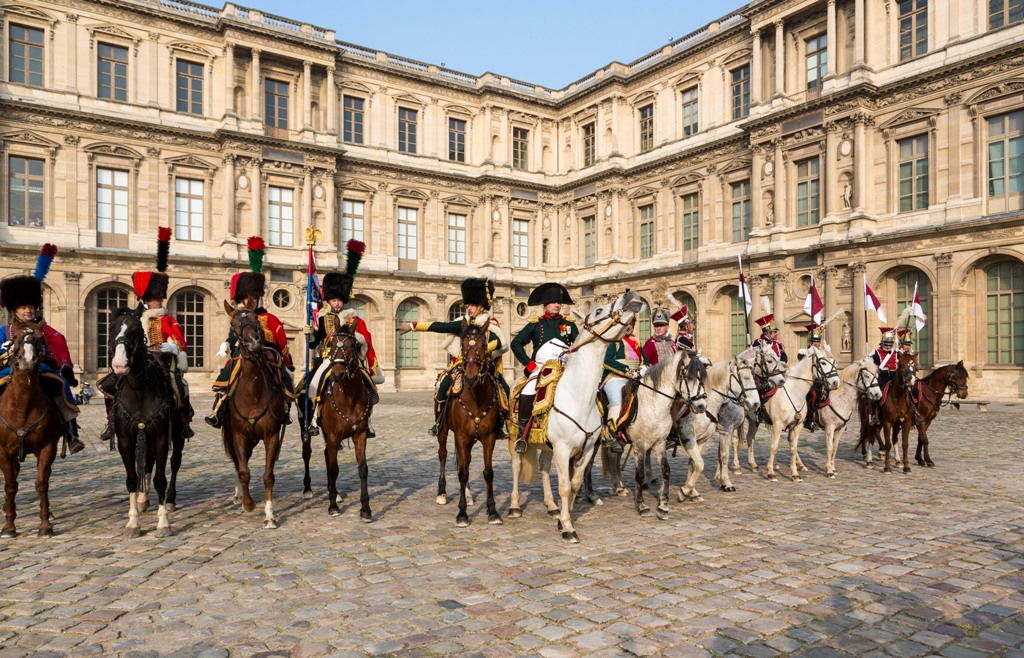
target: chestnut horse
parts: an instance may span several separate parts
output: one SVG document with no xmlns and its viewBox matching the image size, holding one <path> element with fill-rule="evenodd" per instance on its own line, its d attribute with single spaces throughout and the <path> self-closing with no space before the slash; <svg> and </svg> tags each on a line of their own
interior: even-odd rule
<svg viewBox="0 0 1024 658">
<path fill-rule="evenodd" d="M 368 347 L 362 335 L 341 330 L 334 335 L 328 357 L 331 367 L 323 395 L 318 405 L 325 443 L 324 451 L 328 481 L 329 515 L 334 516 L 342 514 L 338 505 L 337 477 L 339 473 L 338 452 L 343 439 L 352 438 L 360 481 L 360 518 L 365 522 L 372 522 L 368 488 L 368 469 L 366 457 L 367 430 L 374 403 L 371 399 L 370 385 L 360 369 L 360 362 L 365 359 Z M 309 467 L 311 452 L 311 442 L 303 442 L 304 478 L 304 498 L 312 497 Z"/>
<path fill-rule="evenodd" d="M 916 383 L 917 355 L 909 353 L 900 353 L 896 356 L 898 365 L 896 375 L 889 385 L 883 401 L 879 406 L 879 419 L 882 425 L 881 430 L 884 434 L 884 443 L 879 428 L 868 423 L 868 401 L 861 397 L 860 408 L 861 432 L 857 449 L 863 449 L 874 443 L 885 453 L 883 473 L 891 472 L 891 451 L 893 447 L 893 430 L 897 427 L 901 430 L 902 450 L 898 452 L 903 455 L 903 472 L 908 474 L 911 470 L 906 456 L 908 448 L 910 428 L 913 420 L 914 408 L 910 396 Z M 871 466 L 869 449 L 868 454 L 868 467 Z"/>
<path fill-rule="evenodd" d="M 956 364 L 940 367 L 927 376 L 921 379 L 921 397 L 918 407 L 918 412 L 925 422 L 916 426 L 918 433 L 918 440 L 916 452 L 917 463 L 922 466 L 934 467 L 934 463 L 929 457 L 927 431 L 942 405 L 949 404 L 949 399 L 944 404 L 942 397 L 947 394 L 951 397 L 955 393 L 958 399 L 965 399 L 968 394 L 968 374 L 961 360 Z"/>
<path fill-rule="evenodd" d="M 37 474 L 35 485 L 39 500 L 40 520 L 38 536 L 53 536 L 53 530 L 50 520 L 50 508 L 48 495 L 51 472 L 62 430 L 61 418 L 41 385 L 39 367 L 48 354 L 43 331 L 45 321 L 34 323 L 22 321 L 15 316 L 12 321 L 10 332 L 11 373 L 9 381 L 0 399 L 0 466 L 4 479 L 5 501 L 4 506 L 5 522 L 0 538 L 12 538 L 17 536 L 15 521 L 17 515 L 15 501 L 18 488 L 17 477 L 26 454 L 34 454 L 37 464 Z"/>
<path fill-rule="evenodd" d="M 494 364 L 487 350 L 488 336 L 487 329 L 464 321 L 461 342 L 462 360 L 452 373 L 456 383 L 462 379 L 461 391 L 451 393 L 438 430 L 440 472 L 437 498 L 438 502 L 446 498 L 445 466 L 447 457 L 447 436 L 449 429 L 454 433 L 460 490 L 459 508 L 456 519 L 457 527 L 466 527 L 470 524 L 467 512 L 467 497 L 472 448 L 476 441 L 483 445 L 484 474 L 488 523 L 498 525 L 503 523 L 497 511 L 493 490 L 492 456 L 501 421 L 500 394 Z"/>
<path fill-rule="evenodd" d="M 264 529 L 277 528 L 277 520 L 273 512 L 274 466 L 279 456 L 286 426 L 282 423 L 287 413 L 287 400 L 277 363 L 282 357 L 276 350 L 264 344 L 262 327 L 256 312 L 245 309 L 230 309 L 231 326 L 241 345 L 237 379 L 224 403 L 229 407 L 222 430 L 224 448 L 236 470 L 237 480 L 234 500 L 238 502 L 240 493 L 243 510 L 249 512 L 256 508 L 249 489 L 250 476 L 249 461 L 257 444 L 262 440 L 265 448 L 265 467 L 263 478 L 266 493 Z"/>
<path fill-rule="evenodd" d="M 105 381 L 105 388 L 111 387 L 111 418 L 119 452 L 125 469 L 127 490 L 129 494 L 129 518 L 124 531 L 125 537 L 137 537 L 141 534 L 139 514 L 148 508 L 149 481 L 151 473 L 158 500 L 158 519 L 155 537 L 165 537 L 173 535 L 168 516 L 175 506 L 177 472 L 180 466 L 184 442 L 180 414 L 174 413 L 175 401 L 166 376 L 148 357 L 147 338 L 140 320 L 129 308 L 118 308 L 111 317 L 109 350 L 113 380 L 112 386 Z M 171 463 L 171 478 L 168 484 L 166 469 L 169 454 Z"/>
</svg>

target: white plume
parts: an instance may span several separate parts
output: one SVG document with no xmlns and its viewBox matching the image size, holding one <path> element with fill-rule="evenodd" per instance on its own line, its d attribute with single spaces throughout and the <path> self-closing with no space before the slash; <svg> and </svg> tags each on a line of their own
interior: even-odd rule
<svg viewBox="0 0 1024 658">
<path fill-rule="evenodd" d="M 894 328 L 898 329 L 904 324 L 907 319 L 913 315 L 913 305 L 908 305 L 901 313 L 894 324 Z"/>
<path fill-rule="evenodd" d="M 682 307 L 682 303 L 670 292 L 666 292 L 666 297 L 667 301 L 671 303 L 671 309 L 676 310 L 680 309 Z"/>
<path fill-rule="evenodd" d="M 839 308 L 822 323 L 822 327 L 824 327 L 834 320 L 846 315 L 846 308 Z"/>
<path fill-rule="evenodd" d="M 769 296 L 762 295 L 760 299 L 761 299 L 761 304 L 764 315 L 768 315 L 772 313 L 771 308 L 771 302 Z"/>
</svg>

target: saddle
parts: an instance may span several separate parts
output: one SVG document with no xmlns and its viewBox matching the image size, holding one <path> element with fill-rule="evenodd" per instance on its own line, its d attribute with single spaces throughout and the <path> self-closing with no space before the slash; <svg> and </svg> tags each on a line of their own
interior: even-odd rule
<svg viewBox="0 0 1024 658">
<path fill-rule="evenodd" d="M 627 429 L 637 417 L 637 392 L 639 388 L 639 381 L 631 377 L 623 387 L 622 392 L 622 402 L 620 410 L 619 418 L 615 420 L 617 433 L 628 441 Z"/>
<path fill-rule="evenodd" d="M 285 383 L 283 371 L 285 367 L 284 359 L 280 352 L 275 349 L 265 347 L 263 351 L 266 362 L 270 366 L 276 382 L 281 388 L 288 399 L 293 401 L 298 398 L 298 393 Z M 224 390 L 226 396 L 230 399 L 234 394 L 237 387 L 242 361 L 242 356 L 232 357 L 232 368 L 226 384 L 215 383 L 214 390 Z"/>
<path fill-rule="evenodd" d="M 556 358 L 544 363 L 540 369 L 531 420 L 531 426 L 527 439 L 527 443 L 543 444 L 547 442 L 546 433 L 550 410 L 553 408 L 556 388 L 563 372 L 562 366 Z M 507 422 L 510 436 L 514 437 L 522 435 L 517 421 L 521 390 L 528 384 L 528 378 L 523 378 L 517 382 L 512 392 L 512 400 L 511 407 Z"/>
</svg>

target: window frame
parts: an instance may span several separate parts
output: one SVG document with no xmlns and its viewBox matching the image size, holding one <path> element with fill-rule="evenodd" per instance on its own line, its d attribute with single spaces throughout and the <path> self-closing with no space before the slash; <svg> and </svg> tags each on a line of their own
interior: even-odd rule
<svg viewBox="0 0 1024 658">
<path fill-rule="evenodd" d="M 7 54 L 8 63 L 6 80 L 11 83 L 34 88 L 46 88 L 46 56 L 47 28 L 20 21 L 20 16 L 18 21 L 12 21 L 9 26 L 7 32 L 8 41 Z M 25 80 L 20 82 L 13 79 L 15 56 L 13 50 L 15 44 L 24 44 L 26 51 L 25 55 L 19 59 L 24 59 L 26 66 L 24 72 Z M 41 34 L 40 44 L 34 44 L 30 41 L 16 39 L 13 32 L 16 27 L 28 32 L 37 32 Z M 39 83 L 35 85 L 32 81 L 31 62 L 40 61 Z M 31 51 L 35 48 L 39 48 L 41 57 L 37 60 L 31 57 Z"/>
<path fill-rule="evenodd" d="M 638 245 L 638 252 L 640 260 L 653 258 L 657 252 L 656 235 L 656 205 L 653 199 L 646 199 L 644 204 L 636 206 Z"/>
<path fill-rule="evenodd" d="M 928 0 L 897 0 L 897 9 L 895 13 L 896 27 L 896 35 L 897 61 L 902 63 L 924 56 L 929 52 L 929 21 Z M 904 44 L 904 35 L 907 35 L 908 43 Z M 905 7 L 909 7 L 909 11 L 904 12 Z"/>
<path fill-rule="evenodd" d="M 638 124 L 638 153 L 646 153 L 654 149 L 655 145 L 655 113 L 656 109 L 654 101 L 652 100 L 641 105 L 636 108 Z"/>
<path fill-rule="evenodd" d="M 820 96 L 825 78 L 828 74 L 828 62 L 827 33 L 819 33 L 804 40 L 805 78 L 805 87 L 808 98 L 815 98 Z"/>
<path fill-rule="evenodd" d="M 347 244 L 349 239 L 355 239 L 359 241 L 364 241 L 366 219 L 368 200 L 354 198 L 346 196 L 341 199 L 341 213 L 340 220 L 341 224 L 339 233 L 341 236 L 341 244 Z M 358 204 L 361 206 L 361 212 L 357 214 L 354 212 L 349 212 L 347 208 L 349 204 Z M 346 219 L 352 219 L 351 228 L 346 228 Z"/>
<path fill-rule="evenodd" d="M 698 189 L 684 191 L 678 194 L 680 213 L 681 236 L 682 242 L 681 250 L 685 253 L 689 252 L 694 253 L 700 248 L 700 226 L 701 204 L 701 195 Z M 687 200 L 693 198 L 693 205 L 688 207 Z"/>
<path fill-rule="evenodd" d="M 396 351 L 396 369 L 418 369 L 422 368 L 420 361 L 420 348 L 418 332 L 408 332 L 399 336 Z M 418 322 L 420 317 L 421 304 L 416 298 L 404 299 L 397 304 L 395 313 L 396 325 L 406 322 Z"/>
<path fill-rule="evenodd" d="M 749 116 L 751 96 L 751 64 L 747 62 L 729 69 L 730 111 L 731 120 L 739 120 Z M 737 77 L 737 73 L 745 71 L 745 77 Z"/>
<path fill-rule="evenodd" d="M 366 136 L 365 123 L 367 98 L 354 94 L 343 93 L 342 98 L 342 141 L 347 144 L 364 145 Z M 350 99 L 360 103 L 359 109 L 349 108 L 347 104 Z M 355 120 L 358 115 L 358 121 Z"/>
<path fill-rule="evenodd" d="M 205 88 L 207 64 L 202 62 L 195 61 L 191 58 L 184 56 L 174 56 L 175 100 L 175 111 L 193 116 L 205 116 L 206 98 Z M 198 80 L 199 92 L 198 111 L 193 111 L 194 101 L 190 99 L 193 91 L 192 85 L 188 86 L 189 98 L 186 102 L 187 109 L 181 109 L 180 104 L 181 100 L 178 96 L 181 89 L 182 77 L 189 81 Z M 183 64 L 199 67 L 199 75 L 197 76 L 179 71 L 179 67 Z"/>
<path fill-rule="evenodd" d="M 989 264 L 978 269 L 985 313 L 981 323 L 985 333 L 985 365 L 992 367 L 1012 367 L 1019 368 L 1024 366 L 1024 265 L 1019 260 L 1003 259 Z M 992 289 L 991 273 L 995 270 L 1009 266 L 1011 283 L 1009 288 Z M 1017 287 L 1013 287 L 1013 278 L 1015 268 L 1022 280 Z M 1008 336 L 1004 336 L 998 329 L 1003 325 L 1008 325 Z M 1009 320 L 1003 321 L 1001 316 L 1004 311 L 1010 314 Z M 995 324 L 996 332 L 993 336 L 993 311 L 995 311 Z M 1000 303 L 1000 297 L 1008 297 L 1008 303 Z M 1004 352 L 1008 354 L 1008 361 L 1003 358 Z M 995 358 L 993 358 L 993 342 L 995 346 Z M 1023 327 L 1018 334 L 1018 326 Z"/>
<path fill-rule="evenodd" d="M 699 118 L 700 88 L 697 84 L 685 88 L 680 91 L 682 126 L 683 137 L 689 137 L 700 133 Z M 692 92 L 692 97 L 687 96 Z M 692 106 L 692 117 L 690 110 Z"/>
<path fill-rule="evenodd" d="M 286 182 L 280 183 L 276 181 L 269 181 L 266 187 L 267 245 L 273 247 L 294 247 L 296 238 L 296 226 L 299 220 L 296 208 L 297 186 L 290 185 Z M 285 202 L 283 198 L 279 201 L 272 199 L 273 194 L 271 193 L 276 190 L 289 193 L 291 198 L 290 202 Z M 290 209 L 290 217 L 286 218 L 282 215 L 274 218 L 271 208 Z M 288 242 L 284 240 L 284 221 L 289 221 L 291 226 L 288 232 Z M 279 224 L 275 231 L 272 222 L 276 219 Z M 275 232 L 277 237 L 275 242 Z"/>
<path fill-rule="evenodd" d="M 821 166 L 822 156 L 816 154 L 793 162 L 794 196 L 796 227 L 801 228 L 811 227 L 820 225 L 822 217 L 822 175 Z M 807 208 L 803 217 L 800 209 L 801 199 L 801 188 L 806 185 L 807 192 Z M 800 176 L 800 166 L 808 164 L 808 175 Z M 816 172 L 811 173 L 811 162 L 815 163 Z M 817 201 L 812 209 L 811 202 L 812 198 Z M 812 183 L 817 183 L 812 194 Z"/>
<path fill-rule="evenodd" d="M 587 215 L 581 217 L 581 234 L 582 238 L 581 243 L 583 262 L 585 266 L 591 266 L 597 263 L 597 228 L 596 213 Z"/>
<path fill-rule="evenodd" d="M 399 152 L 411 155 L 416 155 L 418 150 L 418 128 L 419 114 L 420 110 L 409 107 L 400 104 L 397 108 L 397 144 Z"/>
<path fill-rule="evenodd" d="M 512 216 L 512 243 L 511 264 L 513 268 L 522 269 L 526 269 L 530 267 L 530 227 L 531 223 L 529 219 L 520 217 Z"/>
<path fill-rule="evenodd" d="M 1016 211 L 1024 208 L 1024 108 L 1018 107 L 1008 111 L 994 112 L 983 117 L 984 121 L 979 123 L 982 130 L 982 156 L 985 164 L 984 175 L 984 193 L 989 214 Z M 998 179 L 1003 187 L 1003 192 L 996 195 L 993 191 L 993 183 L 992 146 L 1000 142 L 1003 146 L 1001 161 L 1003 172 Z M 998 141 L 992 138 L 993 121 L 1000 118 L 1003 125 Z M 1014 131 L 1009 130 L 1015 117 L 1021 126 L 1020 130 Z M 1011 145 L 1017 143 L 1021 153 L 1013 157 Z M 1018 170 L 1015 174 L 1011 168 L 1014 161 L 1018 162 Z M 1014 184 L 1020 191 L 1015 192 L 1010 189 Z"/>
<path fill-rule="evenodd" d="M 529 170 L 529 158 L 530 152 L 529 145 L 531 133 L 531 129 L 521 126 L 513 125 L 511 128 L 511 165 L 513 169 L 524 171 Z"/>
<path fill-rule="evenodd" d="M 288 137 L 292 120 L 290 103 L 293 86 L 291 81 L 285 80 L 275 75 L 271 74 L 263 77 L 262 85 L 263 99 L 263 122 L 268 135 L 283 138 Z M 271 84 L 284 86 L 285 93 L 281 94 L 269 88 Z M 269 102 L 272 99 L 281 99 L 283 103 L 283 109 L 281 104 L 276 102 L 272 109 Z M 284 114 L 283 125 L 279 123 L 282 109 Z M 273 109 L 273 114 L 269 111 Z"/>
<path fill-rule="evenodd" d="M 418 266 L 418 258 L 419 250 L 418 245 L 420 237 L 419 221 L 420 213 L 423 208 L 423 203 L 411 202 L 407 199 L 401 200 L 396 199 L 395 211 L 396 241 L 396 255 L 399 263 L 398 270 L 415 271 Z M 412 219 L 409 221 L 410 211 Z M 408 227 L 412 227 L 411 234 Z M 404 238 L 405 245 L 401 244 Z M 411 247 L 409 243 L 411 239 Z"/>
<path fill-rule="evenodd" d="M 126 103 L 130 101 L 130 56 L 131 47 L 113 40 L 105 40 L 96 42 L 96 98 L 119 103 Z M 119 77 L 114 70 L 111 71 L 110 96 L 103 95 L 102 73 L 101 69 L 103 62 L 112 62 L 124 64 L 124 75 Z M 123 50 L 125 54 L 124 62 L 103 55 L 103 48 Z M 124 78 L 124 98 L 117 98 L 117 88 L 115 81 L 120 77 Z"/>
<path fill-rule="evenodd" d="M 752 182 L 750 178 L 744 178 L 734 181 L 729 181 L 729 202 L 731 225 L 731 242 L 736 243 L 748 241 L 752 225 Z M 742 224 L 737 226 L 737 219 Z M 739 211 L 739 217 L 737 217 L 737 207 Z"/>
<path fill-rule="evenodd" d="M 468 214 L 449 211 L 446 214 L 446 229 L 447 263 L 455 265 L 465 265 L 467 261 L 467 240 Z"/>
<path fill-rule="evenodd" d="M 93 211 L 96 230 L 97 246 L 127 249 L 129 245 L 129 237 L 132 232 L 132 213 L 134 197 L 133 192 L 133 183 L 135 178 L 131 167 L 101 164 L 96 167 L 93 179 Z M 111 230 L 107 231 L 100 230 L 100 217 L 101 194 L 100 189 L 111 189 L 111 214 L 109 218 Z M 125 229 L 123 233 L 117 231 L 117 218 L 114 209 L 119 205 L 116 198 L 119 191 L 123 192 L 125 196 L 124 206 L 126 210 Z M 109 186 L 100 182 L 101 173 L 106 171 L 113 173 L 112 182 Z M 116 176 L 119 172 L 125 175 L 125 185 L 121 186 L 117 185 Z"/>
<path fill-rule="evenodd" d="M 988 30 L 994 30 L 1009 26 L 1024 21 L 1024 0 L 989 0 L 987 9 L 988 13 Z M 992 9 L 995 2 L 1002 4 L 998 14 L 1000 16 L 998 25 L 993 23 L 993 14 Z M 1016 20 L 1010 20 L 1011 10 L 1016 10 L 1019 14 Z"/>
<path fill-rule="evenodd" d="M 208 187 L 206 178 L 195 177 L 185 173 L 172 173 L 172 188 L 174 201 L 173 206 L 173 223 L 175 240 L 191 242 L 204 242 L 207 223 L 206 219 L 207 215 L 206 210 L 208 206 L 207 199 Z M 191 183 L 199 183 L 202 187 L 198 198 L 202 205 L 199 212 L 200 216 L 199 232 L 200 236 L 198 239 L 192 237 L 193 230 L 192 219 L 194 212 L 190 207 L 188 211 L 187 233 L 188 237 L 182 237 L 179 233 L 179 224 L 178 220 L 179 212 L 178 203 L 180 196 L 178 190 L 178 181 L 188 181 L 191 189 Z M 191 207 L 191 200 L 197 198 L 190 190 L 186 198 Z"/>
<path fill-rule="evenodd" d="M 909 136 L 895 140 L 895 148 L 897 170 L 896 213 L 907 213 L 928 209 L 931 197 L 930 192 L 930 156 L 931 140 L 928 131 L 915 135 Z M 904 193 L 904 165 L 910 165 L 910 174 L 909 181 L 911 185 L 910 193 Z M 908 143 L 911 147 L 910 157 L 903 157 L 903 146 Z M 923 156 L 919 153 L 917 147 L 922 139 L 924 145 Z M 919 188 L 922 178 L 924 186 L 923 195 L 923 205 L 920 203 L 922 192 Z M 909 207 L 904 208 L 904 199 L 910 199 Z M 923 175 L 919 170 L 922 160 L 924 169 Z"/>
<path fill-rule="evenodd" d="M 587 122 L 581 126 L 581 140 L 583 160 L 583 167 L 589 167 L 596 164 L 596 147 L 597 143 L 596 132 L 596 120 L 592 120 Z"/>
<path fill-rule="evenodd" d="M 187 288 L 173 292 L 170 298 L 168 307 L 180 326 L 187 345 L 187 363 L 190 369 L 206 370 L 206 339 L 207 335 L 206 326 L 207 293 L 201 289 L 193 288 Z M 181 308 L 186 296 L 193 307 L 198 307 L 198 310 L 190 310 Z"/>
<path fill-rule="evenodd" d="M 7 228 L 26 228 L 33 229 L 46 227 L 49 207 L 47 190 L 50 186 L 49 166 L 47 157 L 36 154 L 28 154 L 18 150 L 7 150 L 3 161 L 6 186 L 6 193 L 4 199 L 6 213 L 8 217 Z M 24 189 L 25 211 L 25 224 L 11 224 L 14 214 L 12 210 L 12 201 L 15 197 L 15 192 L 12 185 L 16 178 L 13 171 L 12 162 L 15 158 L 26 161 L 26 173 L 22 179 L 25 183 Z M 38 225 L 31 224 L 31 203 L 32 199 L 31 182 L 37 178 L 40 182 L 42 187 L 39 200 L 41 204 L 41 219 Z M 30 161 L 36 161 L 42 163 L 42 174 L 36 177 L 31 174 L 28 166 Z"/>
<path fill-rule="evenodd" d="M 466 163 L 468 139 L 469 121 L 466 117 L 448 115 L 448 160 L 452 162 Z M 459 127 L 457 124 L 461 124 L 461 131 Z"/>
</svg>

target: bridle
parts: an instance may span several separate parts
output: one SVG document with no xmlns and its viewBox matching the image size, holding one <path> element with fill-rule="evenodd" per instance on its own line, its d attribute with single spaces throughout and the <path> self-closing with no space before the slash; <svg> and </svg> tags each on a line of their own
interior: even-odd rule
<svg viewBox="0 0 1024 658">
<path fill-rule="evenodd" d="M 259 322 L 253 318 L 254 312 L 244 309 L 238 309 L 232 317 L 233 326 L 237 321 L 236 336 L 242 348 L 241 353 L 242 357 L 252 361 L 258 361 L 261 365 L 264 361 L 262 347 L 263 341 L 263 331 Z M 251 348 L 246 340 L 245 331 L 250 328 L 257 333 L 257 345 L 255 349 Z"/>
<path fill-rule="evenodd" d="M 493 363 L 487 353 L 487 339 L 486 330 L 478 325 L 470 323 L 461 340 L 461 361 L 457 367 L 461 370 L 463 376 L 469 378 L 466 374 L 466 365 L 476 365 L 484 376 L 491 374 Z M 475 381 L 469 383 L 475 386 Z"/>
<path fill-rule="evenodd" d="M 144 336 L 141 330 L 141 322 L 134 322 L 135 316 L 129 313 L 125 313 L 117 321 L 113 328 L 129 325 L 124 332 L 116 332 L 124 335 L 116 335 L 113 341 L 110 345 L 110 355 L 115 354 L 117 346 L 121 345 L 125 347 L 128 363 L 129 370 L 138 365 L 136 357 L 142 350 L 142 343 Z M 135 328 L 135 324 L 140 328 L 138 332 L 130 330 Z"/>
<path fill-rule="evenodd" d="M 588 336 L 582 340 L 575 343 L 566 351 L 570 353 L 578 351 L 580 348 L 596 339 L 608 344 L 616 342 L 616 339 L 610 339 L 605 337 L 606 334 L 617 326 L 627 326 L 632 323 L 633 318 L 631 316 L 629 321 L 621 321 L 624 314 L 622 309 L 618 309 L 611 312 L 608 318 L 600 320 L 591 320 L 591 315 L 597 311 L 593 311 L 584 318 L 581 324 L 582 328 L 588 331 Z M 598 323 L 607 321 L 604 327 L 599 330 L 594 330 Z"/>
<path fill-rule="evenodd" d="M 11 354 L 15 355 L 22 351 L 26 343 L 31 343 L 37 354 L 35 364 L 28 371 L 36 370 L 46 357 L 48 353 L 44 335 L 41 331 L 37 334 L 35 328 L 23 324 L 20 335 L 13 341 Z M 39 417 L 24 427 L 16 428 L 0 413 L 0 420 L 18 439 L 18 461 L 24 461 L 25 457 L 24 439 L 37 427 L 42 423 L 49 413 L 52 404 L 47 400 L 45 407 Z M 15 359 L 15 366 L 19 371 L 26 372 L 18 364 L 19 359 Z"/>
<path fill-rule="evenodd" d="M 357 351 L 358 341 L 354 335 L 346 332 L 339 332 L 334 335 L 332 347 L 328 357 L 332 365 L 342 365 L 342 371 L 346 379 L 353 377 L 358 373 L 358 355 Z M 342 352 L 343 356 L 339 358 L 339 352 Z"/>
<path fill-rule="evenodd" d="M 723 398 L 732 402 L 738 405 L 746 407 L 746 403 L 747 393 L 751 391 L 759 392 L 754 377 L 754 365 L 743 363 L 738 355 L 731 360 L 729 378 L 729 385 L 725 393 L 718 392 Z M 750 371 L 751 381 L 755 382 L 753 386 L 745 386 L 740 373 L 744 371 Z"/>
</svg>

